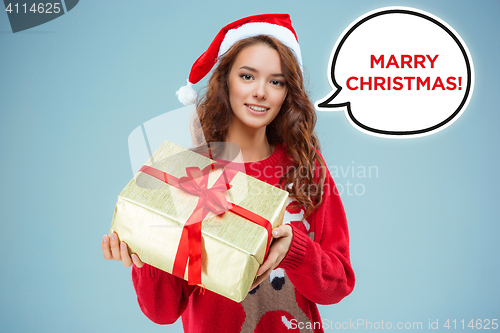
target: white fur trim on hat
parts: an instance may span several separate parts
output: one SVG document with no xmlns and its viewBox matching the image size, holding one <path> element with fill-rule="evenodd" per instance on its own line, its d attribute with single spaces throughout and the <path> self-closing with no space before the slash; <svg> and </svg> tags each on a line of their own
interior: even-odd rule
<svg viewBox="0 0 500 333">
<path fill-rule="evenodd" d="M 256 22 L 254 23 L 248 23 L 237 28 L 229 30 L 226 34 L 224 39 L 221 44 L 218 55 L 219 57 L 229 50 L 228 49 L 238 41 L 242 39 L 259 35 L 267 35 L 276 38 L 287 46 L 293 51 L 298 62 L 302 70 L 302 61 L 300 47 L 293 33 L 288 29 L 282 26 L 274 24 L 262 22 Z"/>
</svg>

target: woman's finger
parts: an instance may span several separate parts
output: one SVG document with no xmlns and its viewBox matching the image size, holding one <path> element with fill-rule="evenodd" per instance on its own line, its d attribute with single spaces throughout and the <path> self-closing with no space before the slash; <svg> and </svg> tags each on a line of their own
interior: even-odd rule
<svg viewBox="0 0 500 333">
<path fill-rule="evenodd" d="M 273 229 L 273 233 L 272 233 L 274 238 L 279 238 L 288 236 L 292 236 L 293 234 L 291 227 L 287 224 L 283 224 L 285 225 L 282 225 Z"/>
<path fill-rule="evenodd" d="M 113 232 L 111 235 L 110 239 L 111 251 L 113 258 L 113 259 L 117 260 L 121 260 L 121 256 L 119 246 L 119 242 L 117 234 Z"/>
<path fill-rule="evenodd" d="M 102 246 L 103 256 L 106 260 L 110 260 L 113 259 L 113 258 L 110 247 L 110 241 L 108 235 L 104 235 L 102 242 Z"/>
<path fill-rule="evenodd" d="M 144 264 L 139 258 L 136 254 L 132 254 L 131 257 L 134 264 L 136 266 L 139 268 L 143 267 Z"/>
<path fill-rule="evenodd" d="M 128 251 L 128 247 L 126 243 L 125 242 L 121 242 L 120 247 L 120 255 L 121 253 L 122 262 L 125 267 L 129 267 L 132 265 L 132 261 L 129 255 Z"/>
<path fill-rule="evenodd" d="M 269 269 L 262 274 L 263 275 L 258 276 L 256 280 L 252 285 L 250 289 L 250 291 L 257 287 L 259 284 L 267 278 L 268 278 L 272 269 Z"/>
<path fill-rule="evenodd" d="M 266 271 L 273 267 L 276 261 L 280 254 L 280 248 L 275 242 L 271 247 L 269 251 L 268 255 L 266 259 L 257 272 L 257 275 L 261 275 Z"/>
</svg>

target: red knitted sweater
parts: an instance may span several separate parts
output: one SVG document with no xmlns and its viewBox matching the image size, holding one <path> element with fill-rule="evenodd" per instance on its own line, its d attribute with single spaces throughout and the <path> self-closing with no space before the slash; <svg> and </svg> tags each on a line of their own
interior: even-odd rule
<svg viewBox="0 0 500 333">
<path fill-rule="evenodd" d="M 185 332 L 323 332 L 320 316 L 316 304 L 336 304 L 353 290 L 355 278 L 350 262 L 348 229 L 344 209 L 330 173 L 327 171 L 322 204 L 303 221 L 304 208 L 290 209 L 297 203 L 289 199 L 283 223 L 291 224 L 293 237 L 290 249 L 281 263 L 272 273 L 269 280 L 262 281 L 240 304 L 207 290 L 203 296 L 184 280 L 146 264 L 142 268 L 132 267 L 132 278 L 139 305 L 144 314 L 155 323 L 162 324 L 174 323 L 181 315 Z M 288 162 L 286 150 L 283 145 L 278 145 L 270 157 L 262 161 L 251 163 L 245 163 L 247 174 L 276 186 Z"/>
</svg>

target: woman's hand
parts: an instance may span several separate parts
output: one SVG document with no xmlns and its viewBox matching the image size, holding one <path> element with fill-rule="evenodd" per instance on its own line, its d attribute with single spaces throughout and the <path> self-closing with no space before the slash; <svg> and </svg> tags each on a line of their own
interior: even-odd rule
<svg viewBox="0 0 500 333">
<path fill-rule="evenodd" d="M 121 261 L 125 267 L 130 267 L 133 263 L 140 269 L 144 264 L 139 258 L 136 254 L 129 255 L 128 247 L 125 242 L 120 242 L 117 233 L 112 233 L 111 237 L 104 235 L 102 242 L 102 249 L 104 258 L 108 260 L 117 260 Z"/>
<path fill-rule="evenodd" d="M 290 247 L 292 240 L 293 234 L 291 226 L 286 224 L 273 229 L 273 237 L 275 238 L 274 242 L 271 246 L 267 258 L 261 266 L 257 272 L 257 279 L 252 285 L 250 289 L 251 290 L 258 286 L 264 279 L 268 278 L 272 270 L 276 268 L 279 265 L 286 255 Z"/>
</svg>

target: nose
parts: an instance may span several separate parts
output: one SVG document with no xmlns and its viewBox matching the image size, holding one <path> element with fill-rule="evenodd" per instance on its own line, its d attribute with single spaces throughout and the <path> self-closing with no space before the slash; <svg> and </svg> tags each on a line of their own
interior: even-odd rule
<svg viewBox="0 0 500 333">
<path fill-rule="evenodd" d="M 256 82 L 255 90 L 253 94 L 253 97 L 257 99 L 264 100 L 267 98 L 265 82 Z"/>
</svg>

